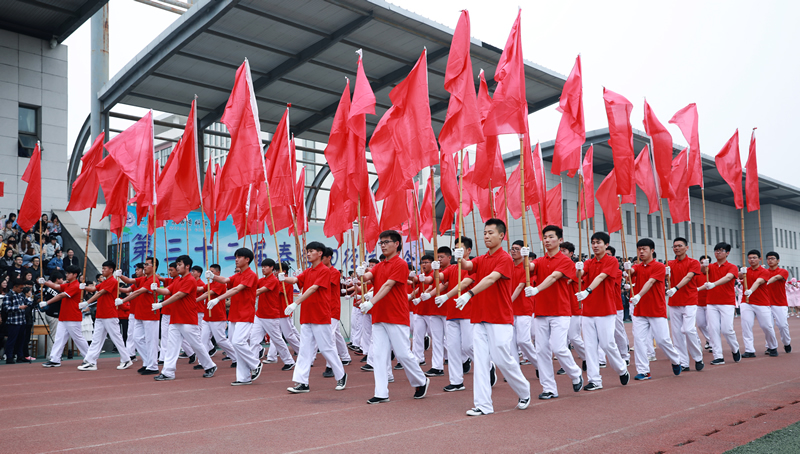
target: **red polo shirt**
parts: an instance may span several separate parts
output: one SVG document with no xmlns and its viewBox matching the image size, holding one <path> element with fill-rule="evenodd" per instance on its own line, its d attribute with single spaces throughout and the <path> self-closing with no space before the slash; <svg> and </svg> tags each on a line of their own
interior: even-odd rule
<svg viewBox="0 0 800 454">
<path fill-rule="evenodd" d="M 245 286 L 242 290 L 230 298 L 231 302 L 229 317 L 229 322 L 242 322 L 253 323 L 255 316 L 255 296 L 257 280 L 257 274 L 249 267 L 244 270 L 231 276 L 228 285 L 228 290 L 241 285 Z"/>
<path fill-rule="evenodd" d="M 574 262 L 562 253 L 558 252 L 551 257 L 547 253 L 533 261 L 535 265 L 532 276 L 537 284 L 541 284 L 548 276 L 557 271 L 563 274 L 555 283 L 537 294 L 534 308 L 536 317 L 551 316 L 571 316 L 571 300 L 570 295 L 574 295 L 568 281 L 577 281 Z"/>
<path fill-rule="evenodd" d="M 788 271 L 779 267 L 774 270 L 768 270 L 770 278 L 779 275 L 783 277 L 783 280 L 778 280 L 768 286 L 770 301 L 771 306 L 788 306 L 786 291 L 786 283 L 789 277 Z"/>
<path fill-rule="evenodd" d="M 697 303 L 698 307 L 704 307 L 706 306 L 708 291 L 702 290 L 697 292 Z M 704 285 L 707 281 L 706 276 L 703 272 L 699 274 L 694 276 L 693 281 L 696 288 L 699 288 Z"/>
<path fill-rule="evenodd" d="M 689 272 L 694 273 L 695 276 L 702 274 L 700 262 L 690 257 L 686 257 L 682 260 L 672 260 L 668 262 L 671 273 L 671 282 L 673 287 L 682 281 Z M 669 300 L 668 304 L 673 307 L 684 306 L 697 305 L 698 301 L 698 295 L 697 286 L 694 276 L 689 282 L 678 290 Z"/>
<path fill-rule="evenodd" d="M 708 280 L 713 283 L 729 274 L 731 274 L 735 277 L 725 284 L 716 286 L 707 292 L 707 305 L 735 305 L 735 279 L 738 274 L 738 268 L 727 260 L 724 264 L 720 265 L 716 262 L 709 264 L 708 269 L 709 275 Z"/>
<path fill-rule="evenodd" d="M 282 312 L 279 297 L 278 289 L 280 282 L 271 272 L 268 276 L 263 277 L 259 280 L 257 285 L 258 289 L 266 288 L 268 291 L 261 293 L 258 297 L 258 306 L 256 316 L 263 319 L 279 319 Z"/>
<path fill-rule="evenodd" d="M 60 285 L 60 291 L 68 295 L 67 297 L 62 299 L 62 303 L 59 312 L 59 321 L 70 322 L 82 322 L 83 316 L 78 306 L 81 298 L 81 292 L 79 287 L 80 283 L 76 280 L 71 282 L 65 282 Z"/>
<path fill-rule="evenodd" d="M 618 298 L 616 281 L 619 270 L 618 260 L 606 253 L 601 259 L 591 258 L 584 262 L 584 273 L 582 277 L 583 290 L 589 287 L 599 275 L 603 273 L 608 276 L 583 300 L 583 308 L 582 315 L 590 317 L 599 317 L 611 315 L 615 315 L 617 310 L 617 306 L 616 302 Z"/>
<path fill-rule="evenodd" d="M 222 322 L 227 321 L 226 306 L 226 300 L 218 301 L 218 304 L 214 306 L 210 312 L 210 316 L 204 319 L 208 322 Z M 211 294 L 210 299 L 217 298 L 221 296 L 227 292 L 227 285 L 219 282 L 212 282 L 210 285 Z M 205 303 L 207 308 L 207 300 Z"/>
<path fill-rule="evenodd" d="M 135 279 L 134 287 L 137 289 L 145 288 L 147 291 L 135 298 L 135 304 L 133 305 L 134 317 L 138 320 L 160 320 L 159 311 L 153 311 L 152 306 L 154 299 L 153 293 L 149 290 L 150 286 L 153 282 L 153 277 L 142 276 Z"/>
<path fill-rule="evenodd" d="M 656 281 L 651 287 L 648 292 L 643 295 L 634 310 L 634 316 L 645 317 L 667 317 L 666 308 L 665 286 L 666 270 L 666 266 L 654 260 L 648 264 L 642 263 L 633 266 L 634 273 L 633 280 L 635 283 L 635 289 L 642 290 L 646 282 L 652 278 Z"/>
<path fill-rule="evenodd" d="M 461 276 L 459 279 L 458 269 L 458 265 L 450 265 L 441 272 L 442 281 L 447 283 L 447 287 L 446 294 L 457 287 L 458 283 L 469 277 L 474 278 L 469 271 L 461 270 Z M 450 298 L 441 307 L 446 310 L 447 320 L 466 319 L 470 319 L 472 314 L 472 308 L 470 302 L 461 310 L 457 309 L 455 305 L 455 298 Z M 467 292 L 474 284 L 474 283 L 468 287 L 462 287 L 462 292 Z"/>
<path fill-rule="evenodd" d="M 183 297 L 167 306 L 172 308 L 172 313 L 170 319 L 170 324 L 177 324 L 198 325 L 196 297 L 197 299 L 197 283 L 194 277 L 189 273 L 186 274 L 188 275 L 174 279 L 172 283 L 168 288 L 172 295 L 181 292 L 186 293 Z"/>
<path fill-rule="evenodd" d="M 513 307 L 511 302 L 512 286 L 512 280 L 514 273 L 514 263 L 510 255 L 500 247 L 494 254 L 487 253 L 472 260 L 475 285 L 495 271 L 501 275 L 500 279 L 483 291 L 476 295 L 467 305 L 472 305 L 471 323 L 513 324 Z"/>
<path fill-rule="evenodd" d="M 331 313 L 329 293 L 330 287 L 330 273 L 328 268 L 320 262 L 315 266 L 307 269 L 297 276 L 298 281 L 298 285 L 304 292 L 314 285 L 318 286 L 317 290 L 301 303 L 302 309 L 300 315 L 300 324 L 331 324 Z"/>
<path fill-rule="evenodd" d="M 376 264 L 370 271 L 373 275 L 373 284 L 376 294 L 381 288 L 389 279 L 396 282 L 385 297 L 374 304 L 371 310 L 373 324 L 384 323 L 403 325 L 409 326 L 409 320 L 407 284 L 409 272 L 407 263 L 397 254 L 392 258 Z"/>
<path fill-rule="evenodd" d="M 339 320 L 341 315 L 341 276 L 339 271 L 335 267 L 331 266 L 329 267 L 330 277 L 330 285 L 329 289 L 330 305 L 330 318 L 332 319 Z"/>
<path fill-rule="evenodd" d="M 96 286 L 97 291 L 103 290 L 107 291 L 97 299 L 96 318 L 106 319 L 113 318 L 118 318 L 116 307 L 114 302 L 117 296 L 117 287 L 118 283 L 114 277 L 109 277 L 100 284 Z"/>
<path fill-rule="evenodd" d="M 746 299 L 742 301 L 752 305 L 765 306 L 770 306 L 770 291 L 765 281 L 749 297 L 749 301 Z M 760 266 L 755 270 L 750 267 L 747 268 L 747 282 L 751 289 L 757 279 L 761 278 L 768 282 L 771 276 L 770 271 Z"/>
<path fill-rule="evenodd" d="M 534 297 L 526 297 L 524 293 L 524 287 L 518 296 L 512 303 L 514 316 L 532 316 L 534 312 Z M 526 279 L 524 260 L 514 266 L 514 277 L 512 285 L 512 296 L 515 289 L 521 284 L 525 285 Z"/>
</svg>

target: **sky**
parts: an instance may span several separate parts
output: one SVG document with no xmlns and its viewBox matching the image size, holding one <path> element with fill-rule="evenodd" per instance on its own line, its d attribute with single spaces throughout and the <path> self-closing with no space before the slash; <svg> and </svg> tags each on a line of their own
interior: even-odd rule
<svg viewBox="0 0 800 454">
<path fill-rule="evenodd" d="M 739 128 L 742 163 L 746 160 L 751 129 L 757 127 L 759 173 L 799 187 L 794 178 L 792 143 L 796 142 L 792 126 L 800 97 L 795 80 L 800 71 L 800 60 L 793 56 L 800 41 L 800 30 L 794 22 L 800 15 L 800 2 L 778 1 L 675 1 L 666 2 L 562 0 L 556 2 L 486 1 L 470 0 L 438 2 L 427 0 L 392 0 L 392 3 L 454 29 L 461 9 L 470 10 L 472 36 L 502 49 L 518 10 L 522 6 L 522 38 L 524 58 L 565 76 L 569 74 L 579 53 L 582 59 L 584 103 L 587 131 L 608 127 L 602 96 L 603 87 L 621 94 L 633 103 L 632 126 L 642 131 L 644 97 L 661 121 L 668 127 L 676 144 L 687 145 L 677 126 L 667 124 L 674 113 L 691 102 L 698 104 L 700 152 L 713 157 Z M 179 16 L 128 0 L 110 1 L 110 78 Z M 68 132 L 70 152 L 79 131 L 90 110 L 90 26 L 88 21 L 64 42 L 69 46 L 69 115 Z M 532 139 L 544 142 L 554 139 L 561 116 L 552 105 L 529 116 Z M 516 138 L 502 144 L 505 152 L 513 150 Z M 139 114 L 137 109 L 114 109 Z M 485 68 L 488 77 L 494 73 L 494 68 Z"/>
</svg>

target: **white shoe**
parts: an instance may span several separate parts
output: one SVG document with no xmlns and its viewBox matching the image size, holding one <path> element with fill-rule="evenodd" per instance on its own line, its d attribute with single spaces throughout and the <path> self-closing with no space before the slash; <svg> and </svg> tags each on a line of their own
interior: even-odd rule
<svg viewBox="0 0 800 454">
<path fill-rule="evenodd" d="M 123 370 L 128 368 L 132 366 L 133 364 L 133 362 L 129 360 L 124 362 L 121 362 L 119 366 L 117 366 L 117 370 Z"/>
<path fill-rule="evenodd" d="M 97 368 L 96 364 L 92 363 L 86 363 L 79 366 L 77 368 L 78 370 L 85 371 L 95 371 L 98 369 Z"/>
</svg>

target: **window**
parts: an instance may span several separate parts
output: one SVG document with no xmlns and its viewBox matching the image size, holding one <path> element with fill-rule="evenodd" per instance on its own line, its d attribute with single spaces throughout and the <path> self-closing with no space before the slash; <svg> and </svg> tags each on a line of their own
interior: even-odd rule
<svg viewBox="0 0 800 454">
<path fill-rule="evenodd" d="M 716 238 L 716 242 L 718 243 L 722 242 L 720 241 L 720 237 L 719 226 L 715 227 Z"/>
<path fill-rule="evenodd" d="M 652 228 L 653 227 L 652 222 L 652 216 L 648 214 L 647 217 L 647 223 L 648 233 L 648 237 L 652 238 L 653 237 Z"/>
<path fill-rule="evenodd" d="M 689 238 L 689 222 L 687 221 L 688 222 L 684 222 L 684 238 L 686 238 L 688 242 Z"/>
<path fill-rule="evenodd" d="M 692 243 L 696 243 L 696 223 L 692 222 L 691 224 L 692 228 Z"/>
<path fill-rule="evenodd" d="M 603 221 L 604 231 L 607 232 L 608 232 L 608 228 L 607 221 L 605 214 L 603 214 Z"/>
<path fill-rule="evenodd" d="M 626 216 L 627 234 L 630 235 L 632 234 L 632 218 L 630 210 L 625 212 Z"/>
<path fill-rule="evenodd" d="M 711 226 L 709 225 L 706 226 L 707 230 L 706 238 L 710 246 L 710 244 L 712 235 Z"/>
<path fill-rule="evenodd" d="M 706 240 L 705 225 L 701 224 L 701 244 L 706 244 Z"/>
<path fill-rule="evenodd" d="M 775 228 L 775 240 L 776 248 L 779 243 L 779 229 L 777 228 Z"/>
<path fill-rule="evenodd" d="M 661 226 L 660 221 L 661 223 L 661 219 L 660 216 L 656 215 L 656 227 L 657 239 L 661 239 L 662 237 Z"/>
<path fill-rule="evenodd" d="M 738 230 L 736 230 L 735 237 L 736 248 L 740 248 L 741 247 L 740 242 L 741 238 Z"/>
<path fill-rule="evenodd" d="M 726 233 L 724 227 L 722 230 L 722 240 L 723 242 L 727 242 L 726 237 Z"/>
<path fill-rule="evenodd" d="M 563 200 L 562 205 L 562 224 L 563 226 L 567 226 L 569 225 L 568 220 L 568 204 L 567 200 Z"/>
<path fill-rule="evenodd" d="M 681 236 L 680 229 L 680 224 L 676 223 L 675 226 L 675 235 L 676 237 L 680 237 Z"/>
<path fill-rule="evenodd" d="M 18 157 L 31 157 L 36 144 L 40 136 L 40 128 L 39 109 L 35 107 L 29 106 L 19 105 L 18 112 Z"/>
<path fill-rule="evenodd" d="M 793 232 L 793 248 L 796 249 L 797 249 L 797 236 L 796 232 Z"/>
<path fill-rule="evenodd" d="M 729 229 L 730 238 L 731 240 L 731 244 L 736 244 L 737 249 L 739 247 L 738 242 L 734 236 L 734 231 L 731 229 Z"/>
<path fill-rule="evenodd" d="M 668 240 L 672 240 L 672 229 L 671 218 L 668 218 L 667 221 L 666 226 L 665 226 L 667 238 Z"/>
<path fill-rule="evenodd" d="M 638 233 L 642 234 L 643 232 L 641 222 L 641 218 L 640 213 L 636 212 L 635 214 L 636 218 L 636 225 L 637 233 Z"/>
</svg>

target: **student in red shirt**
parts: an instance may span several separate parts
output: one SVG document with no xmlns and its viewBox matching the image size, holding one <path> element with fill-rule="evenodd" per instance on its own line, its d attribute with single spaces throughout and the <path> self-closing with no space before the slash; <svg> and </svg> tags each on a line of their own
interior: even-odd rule
<svg viewBox="0 0 800 454">
<path fill-rule="evenodd" d="M 770 276 L 769 280 L 767 281 L 770 299 L 770 308 L 774 318 L 775 324 L 778 327 L 785 352 L 790 354 L 791 350 L 791 338 L 788 325 L 788 305 L 786 291 L 786 283 L 789 277 L 788 271 L 779 267 L 780 257 L 777 252 L 771 251 L 766 254 L 768 269 Z"/>
<path fill-rule="evenodd" d="M 197 307 L 198 325 L 200 328 L 200 344 L 205 346 L 210 356 L 216 355 L 216 351 L 211 340 L 210 328 L 206 320 L 207 312 L 207 304 L 208 300 L 197 300 Z M 193 266 L 191 270 L 192 275 L 198 284 L 197 293 L 202 294 L 206 293 L 210 282 L 203 282 L 202 279 L 204 272 L 203 268 L 199 266 Z M 199 364 L 193 367 L 199 369 Z"/>
<path fill-rule="evenodd" d="M 372 345 L 369 354 L 372 362 L 375 385 L 374 397 L 368 400 L 369 405 L 390 401 L 388 388 L 390 365 L 390 355 L 393 350 L 397 359 L 402 365 L 411 386 L 415 388 L 414 399 L 421 399 L 426 396 L 430 381 L 423 373 L 419 364 L 411 351 L 409 341 L 409 321 L 408 301 L 406 287 L 409 275 L 408 265 L 397 252 L 402 247 L 402 237 L 395 230 L 386 230 L 379 235 L 379 243 L 385 259 L 367 272 L 363 266 L 357 267 L 356 272 L 359 277 L 374 284 L 374 296 L 364 295 L 364 300 L 359 307 L 364 314 L 371 312 L 372 318 Z"/>
<path fill-rule="evenodd" d="M 121 281 L 131 285 L 133 290 L 123 301 L 132 301 L 134 316 L 134 345 L 142 357 L 143 365 L 138 371 L 141 375 L 155 375 L 159 373 L 157 365 L 159 334 L 159 311 L 153 311 L 151 307 L 155 297 L 150 291 L 150 284 L 154 282 L 154 277 L 158 264 L 152 257 L 148 257 L 144 265 L 142 275 L 132 279 L 122 275 L 117 276 Z"/>
<path fill-rule="evenodd" d="M 158 365 L 163 365 L 168 344 L 169 339 L 167 334 L 169 329 L 172 307 L 168 306 L 160 310 L 161 315 L 160 324 L 161 339 L 160 341 Z M 167 275 L 169 276 L 165 278 L 159 277 L 159 281 L 166 287 L 172 284 L 173 280 L 179 277 L 177 270 L 175 261 L 168 264 Z M 196 356 L 189 343 L 184 340 L 181 345 L 181 349 L 189 359 L 190 365 L 196 361 Z"/>
<path fill-rule="evenodd" d="M 708 268 L 708 282 L 704 285 L 704 289 L 707 293 L 706 320 L 714 359 L 709 364 L 714 365 L 721 365 L 725 363 L 722 353 L 721 335 L 725 337 L 732 352 L 734 362 L 739 362 L 741 358 L 738 341 L 733 326 L 735 307 L 735 281 L 738 271 L 735 265 L 729 263 L 727 259 L 731 249 L 731 245 L 721 241 L 714 248 L 716 263 L 710 264 Z"/>
<path fill-rule="evenodd" d="M 41 277 L 37 282 L 61 293 L 47 301 L 39 302 L 40 308 L 44 308 L 48 305 L 62 300 L 59 312 L 59 322 L 49 360 L 43 363 L 43 367 L 60 367 L 62 354 L 64 347 L 70 338 L 72 338 L 80 353 L 85 359 L 89 346 L 82 333 L 81 324 L 83 317 L 79 305 L 81 297 L 80 284 L 77 280 L 81 273 L 80 267 L 70 265 L 63 268 L 66 275 L 66 282 L 59 278 L 55 282 L 45 281 Z"/>
<path fill-rule="evenodd" d="M 106 279 L 98 285 L 90 285 L 80 284 L 79 289 L 97 293 L 82 305 L 81 310 L 85 309 L 89 305 L 97 301 L 96 317 L 92 342 L 84 359 L 84 363 L 77 370 L 88 371 L 98 370 L 96 363 L 106 336 L 110 337 L 120 354 L 121 362 L 117 369 L 127 369 L 133 364 L 131 360 L 122 338 L 115 302 L 117 295 L 118 281 L 112 276 L 117 265 L 112 261 L 107 261 L 102 264 L 102 274 Z"/>
<path fill-rule="evenodd" d="M 432 368 L 425 372 L 425 376 L 432 377 L 444 376 L 444 343 L 447 308 L 435 305 L 435 300 L 430 300 L 429 293 L 425 301 L 421 301 L 421 295 L 427 292 L 423 291 L 433 283 L 430 277 L 433 271 L 432 266 L 434 260 L 431 255 L 425 254 L 420 258 L 420 262 L 422 274 L 416 279 L 419 283 L 413 294 L 418 297 L 411 301 L 418 305 L 420 312 L 416 319 L 422 319 L 425 323 L 415 325 L 414 334 L 415 354 L 418 346 L 420 353 L 415 356 L 424 361 L 424 350 L 425 325 L 430 333 L 431 363 Z"/>
<path fill-rule="evenodd" d="M 676 259 L 668 262 L 667 273 L 670 277 L 672 286 L 666 293 L 668 300 L 668 309 L 674 345 L 679 353 L 681 367 L 684 372 L 689 371 L 689 361 L 690 357 L 694 360 L 696 371 L 704 369 L 703 352 L 697 332 L 696 321 L 698 294 L 695 277 L 701 274 L 701 267 L 700 262 L 687 256 L 688 242 L 685 238 L 676 237 L 673 242 L 673 249 Z"/>
<path fill-rule="evenodd" d="M 172 306 L 169 329 L 167 335 L 169 340 L 163 368 L 160 374 L 153 378 L 157 381 L 165 381 L 174 380 L 177 360 L 182 340 L 187 341 L 195 350 L 200 363 L 204 370 L 203 378 L 212 378 L 218 368 L 205 350 L 200 344 L 200 330 L 198 326 L 196 294 L 197 290 L 197 282 L 190 272 L 193 261 L 188 255 L 180 255 L 175 262 L 178 275 L 167 288 L 159 288 L 157 283 L 150 283 L 150 288 L 155 294 L 169 297 L 161 303 L 154 303 L 150 306 L 154 312 L 167 306 Z"/>
<path fill-rule="evenodd" d="M 228 289 L 224 294 L 209 301 L 207 305 L 207 310 L 212 310 L 220 302 L 230 298 L 231 302 L 229 314 L 229 334 L 236 356 L 236 381 L 232 382 L 231 386 L 249 385 L 260 376 L 262 364 L 259 358 L 259 345 L 250 346 L 250 336 L 255 318 L 255 305 L 257 282 L 257 276 L 250 266 L 254 256 L 253 252 L 246 248 L 240 248 L 235 251 L 235 265 L 238 272 L 229 278 L 223 277 L 215 274 L 210 270 L 206 272 L 207 279 L 226 284 Z"/>
<path fill-rule="evenodd" d="M 254 325 L 251 331 L 250 345 L 259 346 L 265 335 L 269 335 L 271 347 L 273 343 L 284 364 L 282 370 L 286 371 L 294 368 L 295 362 L 282 336 L 279 321 L 283 313 L 284 304 L 279 293 L 280 284 L 273 272 L 275 268 L 275 262 L 271 259 L 265 259 L 260 263 L 263 277 L 258 280 L 256 294 L 258 301 Z"/>
<path fill-rule="evenodd" d="M 224 303 L 215 305 L 208 313 L 206 320 L 209 329 L 206 334 L 207 338 L 201 338 L 201 345 L 208 345 L 211 335 L 216 341 L 218 347 L 222 349 L 225 354 L 232 361 L 231 368 L 236 368 L 237 364 L 235 350 L 227 333 L 228 326 L 226 310 L 228 306 Z M 224 283 L 211 281 L 206 291 L 197 298 L 197 302 L 202 303 L 205 308 L 209 300 L 214 298 L 218 298 L 227 292 L 227 287 Z M 220 276 L 221 272 L 221 267 L 217 264 L 213 264 L 209 266 L 210 271 L 216 276 Z M 209 356 L 213 357 L 217 349 L 213 349 L 209 352 Z M 223 357 L 223 361 L 227 360 Z"/>
<path fill-rule="evenodd" d="M 606 361 L 619 376 L 621 384 L 626 386 L 630 378 L 626 364 L 621 356 L 615 340 L 615 327 L 617 315 L 616 304 L 617 297 L 615 278 L 619 269 L 617 259 L 607 254 L 607 249 L 610 238 L 606 232 L 595 232 L 591 238 L 591 246 L 594 257 L 575 264 L 584 289 L 575 296 L 582 305 L 582 320 L 586 357 L 587 378 L 589 382 L 583 390 L 592 391 L 602 389 L 602 378 L 600 374 L 600 365 L 597 352 L 599 347 L 605 353 Z"/>
<path fill-rule="evenodd" d="M 637 370 L 636 380 L 647 380 L 651 378 L 647 348 L 651 332 L 657 344 L 666 354 L 672 365 L 674 375 L 681 375 L 680 357 L 671 340 L 667 318 L 665 291 L 666 266 L 654 259 L 653 254 L 656 245 L 650 238 L 642 238 L 637 244 L 639 262 L 628 272 L 632 275 L 633 287 L 637 292 L 629 302 L 634 306 L 633 323 L 635 361 Z"/>
<path fill-rule="evenodd" d="M 278 297 L 272 301 L 276 304 L 275 311 L 278 315 L 277 319 L 280 332 L 293 351 L 295 356 L 299 353 L 300 345 L 300 336 L 295 326 L 293 318 L 286 315 L 284 311 L 292 297 L 286 297 L 283 290 L 284 286 L 280 284 L 277 288 Z M 276 345 L 271 342 L 266 357 L 261 363 L 268 364 L 276 363 L 278 356 Z M 291 269 L 290 262 L 283 262 L 281 268 L 285 272 Z M 285 286 L 290 295 L 293 293 L 293 286 Z M 294 366 L 289 367 L 285 365 L 282 370 L 288 371 L 293 370 Z M 272 274 L 277 278 L 279 270 L 275 267 Z"/>
<path fill-rule="evenodd" d="M 514 263 L 514 275 L 513 280 L 514 290 L 511 297 L 514 315 L 512 346 L 512 352 L 521 351 L 538 370 L 537 361 L 537 352 L 532 340 L 532 322 L 534 311 L 534 298 L 523 295 L 526 281 L 524 262 L 525 255 L 530 256 L 530 249 L 524 246 L 523 240 L 516 240 L 511 247 L 511 256 Z"/>
<path fill-rule="evenodd" d="M 578 355 L 583 361 L 582 369 L 586 371 L 586 361 L 585 344 L 582 337 L 582 311 L 580 303 L 578 302 L 577 297 L 573 294 L 571 298 L 571 311 L 570 324 L 568 332 L 568 341 Z M 562 242 L 559 248 L 561 252 L 567 256 L 571 261 L 574 258 L 575 248 L 573 244 L 569 242 Z M 576 281 L 570 281 L 571 292 L 578 293 L 578 286 Z M 557 374 L 566 374 L 562 368 Z M 605 363 L 605 355 L 600 362 Z M 603 352 L 598 347 L 598 353 Z"/>
<path fill-rule="evenodd" d="M 707 281 L 706 271 L 708 270 L 709 262 L 708 256 L 703 255 L 700 258 L 701 273 L 694 276 L 694 283 L 697 289 L 698 302 L 696 316 L 696 325 L 699 333 L 702 334 L 705 339 L 704 350 L 712 350 L 709 342 L 710 338 L 707 326 L 706 306 L 707 306 L 706 298 L 708 293 L 705 289 L 705 284 Z"/>
<path fill-rule="evenodd" d="M 331 279 L 329 268 L 322 264 L 322 257 L 326 249 L 323 243 L 314 241 L 307 244 L 306 249 L 307 258 L 311 266 L 296 277 L 286 277 L 283 272 L 278 275 L 278 280 L 287 284 L 296 284 L 303 289 L 303 294 L 285 309 L 285 315 L 291 315 L 298 306 L 303 304 L 300 314 L 300 349 L 293 375 L 294 386 L 286 389 L 291 393 L 309 393 L 309 376 L 310 368 L 318 350 L 331 368 L 337 381 L 335 389 L 342 390 L 346 388 L 347 377 L 336 351 L 331 330 L 331 312 L 329 295 Z"/>
<path fill-rule="evenodd" d="M 322 264 L 328 268 L 330 275 L 330 286 L 328 294 L 330 302 L 331 316 L 330 324 L 335 348 L 343 365 L 350 365 L 351 359 L 347 346 L 340 330 L 341 303 L 341 274 L 331 263 L 333 252 L 332 248 L 327 247 L 322 258 Z M 323 377 L 330 378 L 334 378 L 332 368 L 327 364 L 326 369 L 323 373 Z"/>
<path fill-rule="evenodd" d="M 740 305 L 742 333 L 745 351 L 741 358 L 756 358 L 755 351 L 753 333 L 754 318 L 756 317 L 765 335 L 767 354 L 774 357 L 778 357 L 777 340 L 774 329 L 773 318 L 770 306 L 770 299 L 769 290 L 766 283 L 771 277 L 769 271 L 761 266 L 761 254 L 759 250 L 753 249 L 748 252 L 747 257 L 749 267 L 740 269 L 740 279 L 746 276 L 747 283 L 750 287 L 744 291 L 744 296 Z"/>
</svg>

